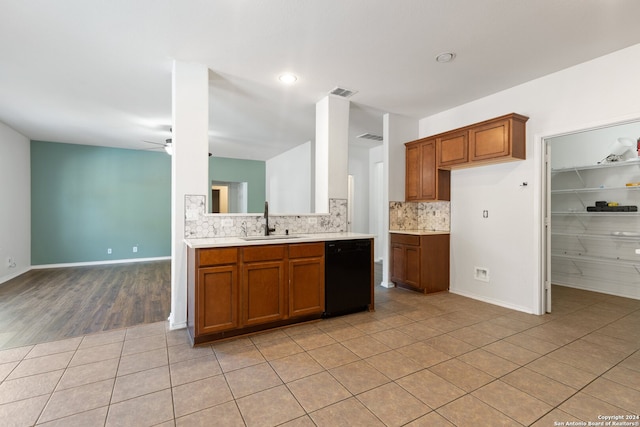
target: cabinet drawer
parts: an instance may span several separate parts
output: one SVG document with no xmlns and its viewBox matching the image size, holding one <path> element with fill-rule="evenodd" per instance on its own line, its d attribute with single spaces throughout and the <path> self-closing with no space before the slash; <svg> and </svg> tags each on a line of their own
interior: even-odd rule
<svg viewBox="0 0 640 427">
<path fill-rule="evenodd" d="M 243 258 L 245 262 L 267 261 L 272 260 L 281 260 L 285 258 L 286 245 L 265 245 L 263 246 L 252 246 L 243 248 Z"/>
<path fill-rule="evenodd" d="M 209 249 L 198 249 L 198 258 L 197 263 L 198 267 L 232 264 L 238 263 L 238 248 L 211 248 Z"/>
<path fill-rule="evenodd" d="M 291 244 L 289 247 L 289 258 L 297 258 L 316 257 L 320 257 L 324 255 L 324 243 L 303 243 L 301 244 Z"/>
<path fill-rule="evenodd" d="M 420 244 L 420 236 L 414 235 L 391 233 L 391 243 L 395 243 L 408 245 L 412 245 L 419 246 Z"/>
</svg>

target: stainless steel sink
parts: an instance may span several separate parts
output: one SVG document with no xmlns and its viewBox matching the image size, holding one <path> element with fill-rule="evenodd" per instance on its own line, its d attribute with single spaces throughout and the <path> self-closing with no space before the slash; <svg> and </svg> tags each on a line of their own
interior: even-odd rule
<svg viewBox="0 0 640 427">
<path fill-rule="evenodd" d="M 301 238 L 304 236 L 298 235 L 270 235 L 268 236 L 256 236 L 240 237 L 242 240 L 249 241 L 275 240 L 288 239 L 294 239 Z"/>
</svg>

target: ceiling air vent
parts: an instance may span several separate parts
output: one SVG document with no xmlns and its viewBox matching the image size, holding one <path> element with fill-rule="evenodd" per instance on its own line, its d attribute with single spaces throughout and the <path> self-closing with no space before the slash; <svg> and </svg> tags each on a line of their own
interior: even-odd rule
<svg viewBox="0 0 640 427">
<path fill-rule="evenodd" d="M 337 87 L 335 88 L 329 92 L 330 94 L 335 95 L 346 98 L 350 97 L 356 93 L 358 92 L 353 90 Z"/>
<path fill-rule="evenodd" d="M 381 136 L 369 133 L 364 133 L 362 134 L 357 136 L 357 138 L 367 139 L 377 141 L 382 141 L 383 139 L 383 137 Z"/>
</svg>

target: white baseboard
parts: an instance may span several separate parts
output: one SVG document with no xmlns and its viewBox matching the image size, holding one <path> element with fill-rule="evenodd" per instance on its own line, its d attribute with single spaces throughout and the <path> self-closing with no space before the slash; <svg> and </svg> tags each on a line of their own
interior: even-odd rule
<svg viewBox="0 0 640 427">
<path fill-rule="evenodd" d="M 143 258 L 122 259 L 116 260 L 93 261 L 89 262 L 69 263 L 38 265 L 32 266 L 31 269 L 63 268 L 69 267 L 90 266 L 127 263 L 144 262 L 152 261 L 169 260 L 171 259 L 170 255 L 165 257 Z"/>
<path fill-rule="evenodd" d="M 529 314 L 536 314 L 529 309 L 529 308 L 509 303 L 503 301 L 485 297 L 462 291 L 459 291 L 454 289 L 450 289 L 449 292 L 455 294 L 474 299 L 485 302 L 502 307 L 522 312 Z"/>
</svg>

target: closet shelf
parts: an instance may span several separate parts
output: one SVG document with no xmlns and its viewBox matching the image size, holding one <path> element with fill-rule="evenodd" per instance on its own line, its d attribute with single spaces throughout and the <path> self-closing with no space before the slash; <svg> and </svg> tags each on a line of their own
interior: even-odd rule
<svg viewBox="0 0 640 427">
<path fill-rule="evenodd" d="M 556 236 L 582 238 L 595 240 L 612 241 L 628 242 L 633 243 L 638 241 L 640 245 L 640 233 L 636 235 L 629 235 L 621 234 L 625 232 L 619 232 L 619 234 L 600 234 L 578 233 L 556 232 L 552 232 L 551 235 Z"/>
<path fill-rule="evenodd" d="M 629 191 L 640 190 L 640 186 L 619 186 L 615 187 L 606 187 L 584 188 L 579 188 L 561 189 L 551 190 L 551 194 L 568 194 L 582 192 L 597 192 L 618 191 L 622 190 L 623 191 Z"/>
<path fill-rule="evenodd" d="M 582 216 L 605 217 L 636 217 L 640 216 L 640 212 L 589 212 L 580 210 L 582 211 L 552 211 L 550 214 L 560 216 Z"/>
<path fill-rule="evenodd" d="M 632 160 L 616 162 L 599 164 L 570 167 L 563 168 L 551 169 L 552 174 L 567 172 L 575 172 L 584 170 L 599 169 L 610 168 L 614 167 L 636 166 L 640 166 L 640 159 L 635 159 L 637 160 Z"/>
<path fill-rule="evenodd" d="M 601 257 L 577 254 L 551 253 L 552 258 L 565 259 L 573 261 L 577 261 L 591 263 L 597 263 L 611 265 L 625 266 L 634 267 L 640 275 L 640 256 L 637 260 L 625 259 L 613 258 Z"/>
</svg>

